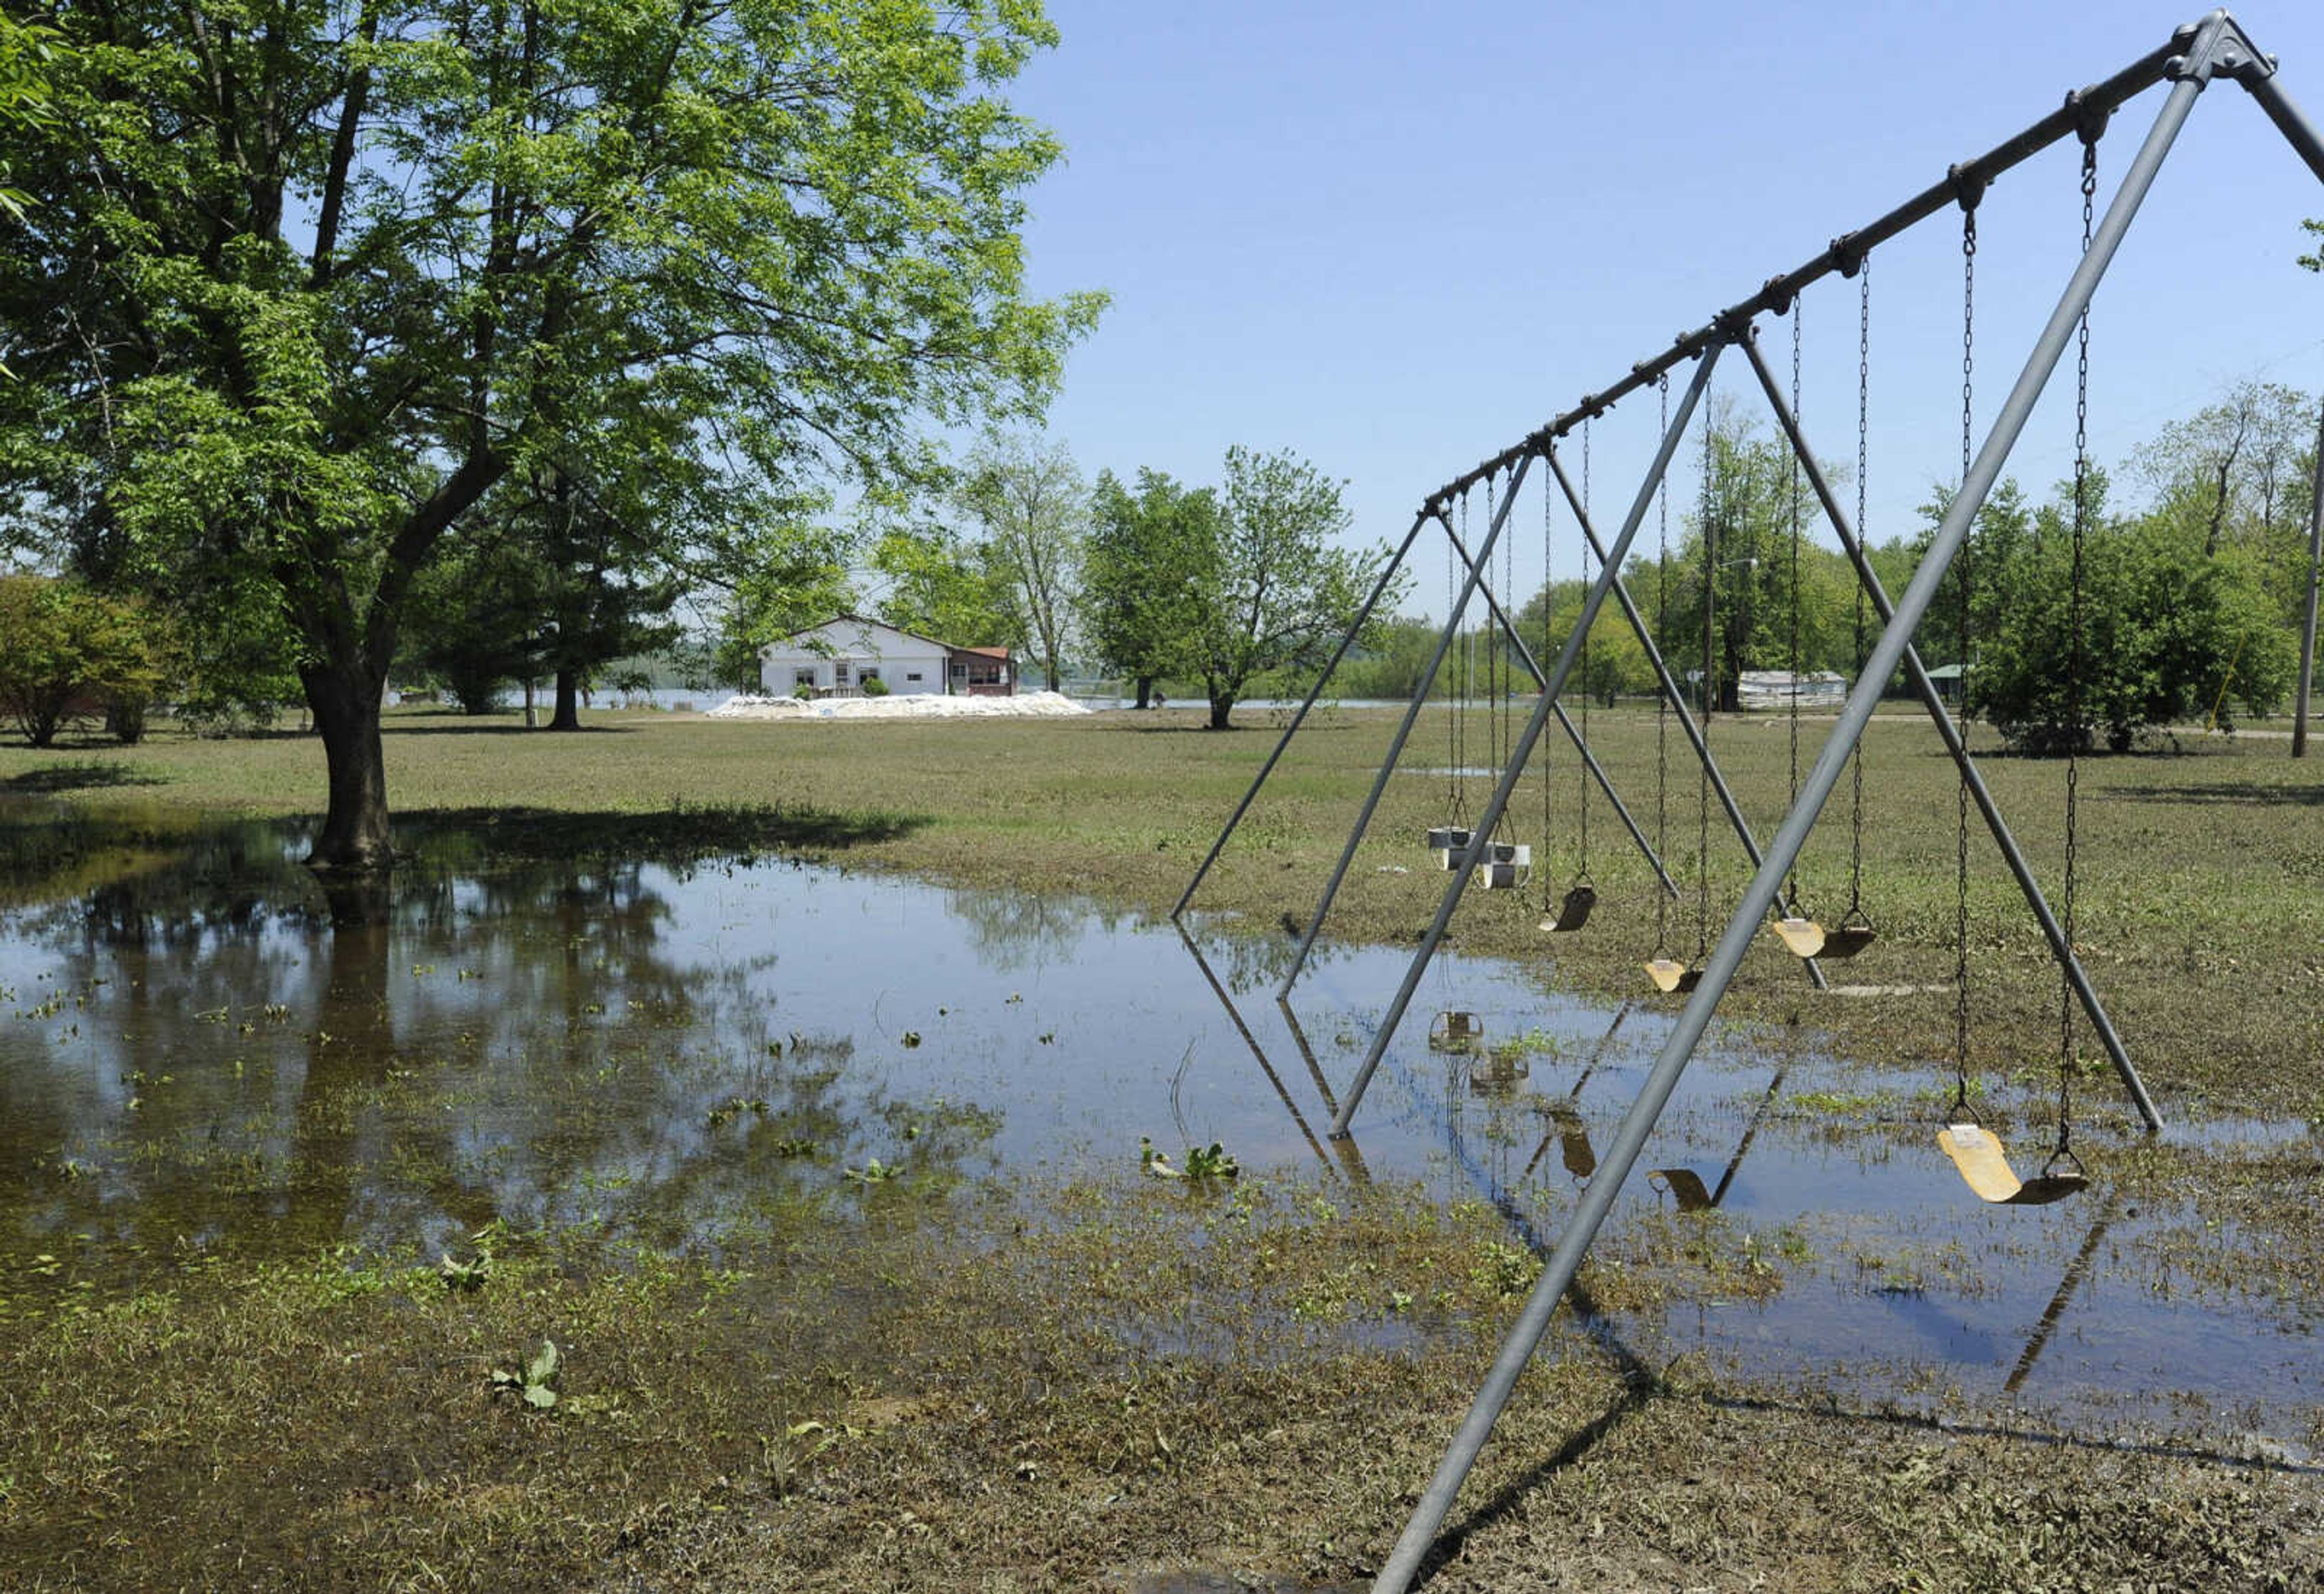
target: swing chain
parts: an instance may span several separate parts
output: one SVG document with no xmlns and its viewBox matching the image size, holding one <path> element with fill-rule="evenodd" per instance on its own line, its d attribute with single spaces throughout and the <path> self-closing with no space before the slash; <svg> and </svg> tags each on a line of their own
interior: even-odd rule
<svg viewBox="0 0 2324 1594">
<path fill-rule="evenodd" d="M 1668 785 L 1667 728 L 1670 693 L 1665 690 L 1657 695 L 1656 732 L 1656 854 L 1667 855 Z M 1668 474 L 1666 469 L 1657 484 L 1658 518 L 1658 556 L 1656 570 L 1656 635 L 1667 636 L 1668 524 Z M 1657 892 L 1656 957 L 1667 955 L 1668 893 Z M 1668 437 L 1668 379 L 1666 372 L 1657 377 L 1662 435 Z"/>
<path fill-rule="evenodd" d="M 1487 709 L 1487 758 L 1498 769 L 1501 762 L 1499 711 L 1497 671 L 1500 639 L 1499 626 L 1492 617 L 1494 611 L 1491 561 L 1489 550 L 1479 570 L 1479 585 L 1487 597 L 1482 618 L 1477 629 L 1482 634 L 1484 688 Z M 1495 474 L 1489 470 L 1484 482 L 1487 496 L 1486 534 L 1491 536 L 1498 523 Z M 1498 839 L 1499 820 L 1493 835 L 1478 840 Z"/>
<path fill-rule="evenodd" d="M 1795 806 L 1799 790 L 1801 630 L 1800 548 L 1802 534 L 1801 512 L 1801 468 L 1796 449 L 1790 452 L 1789 637 L 1789 795 Z M 1802 411 L 1803 301 L 1794 298 L 1790 314 L 1792 334 L 1791 405 L 1795 425 L 1799 423 Z M 1788 917 L 1800 917 L 1796 855 L 1786 885 Z"/>
<path fill-rule="evenodd" d="M 1955 1023 L 1956 1107 L 1966 1107 L 1969 1080 L 1970 1027 L 1969 948 L 1969 850 L 1968 777 L 1965 767 L 1957 784 Z M 1977 245 L 1975 199 L 1964 193 L 1962 242 L 1963 277 L 1962 406 L 1961 413 L 1962 484 L 1964 490 L 1972 462 L 1974 348 L 1974 270 Z M 1965 749 L 1969 732 L 1969 657 L 1975 529 L 1973 523 L 1962 542 L 1955 567 L 1958 579 L 1956 727 Z"/>
<path fill-rule="evenodd" d="M 2089 477 L 2087 444 L 2089 351 L 2089 310 L 2086 302 L 2078 327 L 2075 450 L 2070 577 L 2064 857 L 2061 930 L 2069 952 L 2072 952 L 2076 914 L 2080 744 L 2084 732 L 2083 674 L 2086 666 L 2084 598 Z M 2070 1158 L 2071 1082 L 2075 1060 L 2072 989 L 2070 978 L 2061 963 L 2060 1080 L 2057 1145 L 2052 1160 Z M 2087 255 L 2092 241 L 2097 170 L 2097 141 L 2086 135 L 2082 147 L 2080 184 L 2083 255 Z"/>
<path fill-rule="evenodd" d="M 1453 681 L 1447 718 L 1448 746 L 1449 824 L 1455 829 L 1467 829 L 1464 784 L 1462 780 L 1465 708 L 1470 650 L 1459 603 L 1460 580 L 1455 572 L 1455 561 L 1448 556 L 1446 566 L 1448 623 L 1454 627 L 1460 642 L 1460 654 L 1453 662 Z M 1460 542 L 1464 550 L 1469 541 L 1469 492 L 1464 488 L 1459 502 Z"/>
<path fill-rule="evenodd" d="M 1859 344 L 1856 526 L 1859 548 L 1866 546 L 1868 449 L 1868 396 L 1871 260 L 1868 254 L 1859 263 Z M 1851 749 L 1851 846 L 1848 923 L 1857 922 L 1860 914 L 1863 849 L 1863 737 L 1859 735 Z M 1865 585 L 1860 577 L 1855 583 L 1854 627 L 1854 658 L 1859 678 L 1866 663 L 1867 604 Z"/>
<path fill-rule="evenodd" d="M 1577 761 L 1579 782 L 1579 885 L 1590 884 L 1589 848 L 1590 777 L 1586 759 Z M 1584 629 L 1580 659 L 1582 677 L 1582 742 L 1588 746 L 1591 706 L 1593 686 L 1591 661 L 1591 632 Z M 1591 501 L 1591 417 L 1584 415 L 1582 426 L 1582 491 L 1583 517 L 1589 516 Z M 1582 590 L 1585 594 L 1595 585 L 1591 574 L 1591 552 L 1588 537 L 1582 539 L 1581 557 Z"/>
<path fill-rule="evenodd" d="M 1696 966 L 1702 967 L 1708 954 L 1709 894 L 1710 735 L 1718 691 L 1715 664 L 1717 552 L 1714 525 L 1714 442 L 1710 405 L 1703 406 L 1702 479 L 1700 484 L 1702 550 L 1703 561 L 1703 692 L 1700 733 L 1703 746 L 1698 781 L 1698 844 L 1696 856 L 1698 895 Z"/>
<path fill-rule="evenodd" d="M 1551 657 L 1554 641 L 1553 601 L 1554 577 L 1554 496 L 1548 487 L 1551 479 L 1545 449 L 1542 480 L 1543 572 L 1541 593 L 1543 631 L 1541 658 Z M 1545 913 L 1552 907 L 1550 855 L 1552 835 L 1554 762 L 1551 741 L 1545 737 L 1540 744 L 1542 798 L 1541 865 L 1542 903 Z M 1548 688 L 1545 681 L 1538 690 L 1545 693 Z"/>
</svg>

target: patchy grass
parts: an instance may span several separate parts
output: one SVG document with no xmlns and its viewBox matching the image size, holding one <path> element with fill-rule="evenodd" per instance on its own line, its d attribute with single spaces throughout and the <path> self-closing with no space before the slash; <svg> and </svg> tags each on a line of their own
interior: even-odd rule
<svg viewBox="0 0 2324 1594">
<path fill-rule="evenodd" d="M 799 846 L 847 848 L 851 861 L 970 884 L 1071 891 L 1156 912 L 1170 907 L 1275 742 L 1270 715 L 1246 713 L 1246 729 L 1209 734 L 1193 712 L 1101 715 L 1079 720 L 760 724 L 641 714 L 600 714 L 585 735 L 525 734 L 512 717 L 392 714 L 386 741 L 391 794 L 405 823 L 471 811 L 586 811 L 614 839 L 633 813 L 776 808 L 819 817 Z M 2163 1105 L 2299 1117 L 2324 1107 L 2324 763 L 2292 763 L 2282 740 L 2213 738 L 2183 753 L 2089 760 L 2084 766 L 2077 939 L 2100 994 Z M 1954 780 L 1926 720 L 1892 710 L 1868 732 L 1865 902 L 1882 935 L 1862 957 L 1831 969 L 1837 983 L 1935 987 L 1950 980 Z M 1351 825 L 1396 719 L 1381 711 L 1335 711 L 1302 732 L 1197 900 L 1268 927 L 1304 924 Z M 162 733 L 134 748 L 107 748 L 97 781 L 89 751 L 0 747 L 0 789 L 39 790 L 75 808 L 154 824 L 188 809 L 290 815 L 313 811 L 324 783 L 320 747 L 311 737 L 203 743 Z M 1558 982 L 1599 994 L 1638 995 L 1655 913 L 1652 878 L 1600 802 L 1593 803 L 1591 866 L 1601 900 L 1585 931 L 1552 940 L 1537 933 L 1537 893 L 1478 893 L 1454 922 L 1464 950 L 1548 960 Z M 1972 834 L 1973 1005 L 1981 1068 L 2039 1073 L 2056 1054 L 2058 982 L 2037 930 L 1980 826 Z M 1817 998 L 1771 936 L 1748 959 L 1723 1012 L 1830 1033 L 1838 1051 L 1869 1061 L 1949 1058 L 1952 1000 L 1943 990 L 1849 1002 Z M 1444 882 L 1416 843 L 1449 802 L 1443 779 L 1409 774 L 1392 781 L 1328 926 L 1333 935 L 1386 944 L 1409 942 L 1426 926 Z M 2053 896 L 2062 871 L 2062 768 L 1995 753 L 1984 766 L 1999 804 Z M 1712 744 L 1746 812 L 1764 837 L 1785 806 L 1788 741 L 1783 720 L 1721 721 Z M 1643 824 L 1654 825 L 1654 720 L 1626 711 L 1593 716 L 1592 741 Z M 1807 906 L 1831 915 L 1845 899 L 1849 814 L 1844 787 L 1827 811 L 1800 870 Z M 1670 867 L 1690 891 L 1671 911 L 1674 941 L 1692 950 L 1692 782 L 1674 762 Z M 1575 760 L 1564 750 L 1554 764 L 1548 884 L 1559 890 L 1575 865 Z M 1734 901 L 1749 872 L 1733 837 L 1712 832 L 1712 904 Z M 1541 788 L 1528 778 L 1513 804 L 1519 836 L 1542 841 Z M 1441 712 L 1425 721 L 1408 763 L 1442 763 Z"/>
<path fill-rule="evenodd" d="M 798 1177 L 766 1182 L 714 1232 L 493 1231 L 454 1256 L 355 1253 L 289 1237 L 260 1256 L 183 1247 L 115 1296 L 44 1275 L 0 1289 L 0 1583 L 33 1589 L 210 1586 L 1085 1589 L 1182 1570 L 1317 1587 L 1361 1580 L 1383 1556 L 1539 1265 L 1489 1208 L 1285 1179 L 1090 1182 L 1004 1192 L 899 1179 L 780 1137 Z M 2302 1589 L 2324 1579 L 2314 1475 L 2188 1451 L 1958 1430 L 1616 1355 L 1558 1329 L 1448 1523 L 1431 1589 Z M 1274 741 L 1262 728 L 1213 736 L 1178 713 L 1064 721 L 779 726 L 615 715 L 579 737 L 423 714 L 393 717 L 387 746 L 402 839 L 516 859 L 807 851 L 970 885 L 1042 888 L 1166 911 Z M 2079 936 L 2099 986 L 2166 1109 L 2324 1121 L 2324 840 L 2317 773 L 2259 741 L 2086 765 Z M 0 878 L 74 891 L 169 851 L 205 812 L 310 813 L 323 783 L 319 747 L 298 737 L 208 744 L 161 735 L 134 749 L 0 752 Z M 2189 1221 L 2153 1250 L 2150 1289 L 2225 1292 L 2291 1320 L 2313 1311 L 2319 1237 L 2312 1137 L 2215 1157 L 2136 1145 L 2093 1159 L 2128 1202 L 2195 1193 Z M 1941 985 L 1951 969 L 1951 779 L 1924 724 L 1879 719 L 1868 761 L 1867 903 L 1883 939 L 1838 977 L 1863 984 Z M 1391 716 L 1338 712 L 1299 741 L 1200 899 L 1274 933 L 1307 913 L 1386 742 Z M 1627 1312 L 1779 1292 L 1805 1242 L 1711 1214 L 1649 1213 L 1613 1231 L 1581 1281 L 1585 1300 Z M 1544 944 L 1537 894 L 1478 894 L 1457 922 L 1462 949 L 1545 960 L 1563 984 L 1635 996 L 1655 914 L 1649 876 L 1598 806 L 1591 864 L 1602 900 L 1586 932 Z M 2058 994 L 2036 933 L 1982 836 L 1977 841 L 1975 1004 L 1981 1073 L 2032 1082 L 2051 1068 Z M 1946 1057 L 1950 995 L 1820 1002 L 1770 939 L 1752 957 L 1726 1011 L 1870 1061 Z M 1425 925 L 1443 881 L 1416 843 L 1447 802 L 1441 780 L 1394 781 L 1332 925 L 1339 935 L 1403 944 Z M 1997 757 L 1987 774 L 2045 880 L 2061 863 L 2057 768 Z M 1774 721 L 1713 731 L 1729 777 L 1764 832 L 1783 805 L 1787 743 Z M 1597 715 L 1592 732 L 1618 783 L 1652 823 L 1652 719 Z M 1962 1265 L 1941 1244 L 1857 1256 L 1863 1289 L 1926 1289 Z M 1894 1135 L 1877 1082 L 1785 1104 L 1851 1136 Z M 1802 869 L 1810 907 L 1828 909 L 1845 886 L 1846 808 L 1837 806 Z M 1572 869 L 1572 758 L 1558 760 L 1551 889 Z M 707 1111 L 717 1134 L 795 1133 L 741 1096 Z M 493 1382 L 557 1346 L 553 1406 Z M 1673 791 L 1673 869 L 1688 878 L 1692 793 Z M 1731 899 L 1745 876 L 1734 847 L 1714 839 L 1714 893 Z M 2104 1070 L 2085 1065 L 2078 1095 L 2112 1104 Z M 1541 791 L 1528 783 L 1517 804 L 1539 846 Z M 204 1174 L 234 1198 L 233 1146 Z M 1672 922 L 1692 950 L 1691 903 Z"/>
<path fill-rule="evenodd" d="M 555 1235 L 495 1234 L 483 1280 L 456 1288 L 430 1259 L 325 1255 L 300 1266 L 201 1257 L 131 1298 L 17 1324 L 0 1357 L 0 1557 L 28 1588 L 420 1586 L 525 1590 L 695 1582 L 731 1589 L 1087 1589 L 1190 1566 L 1342 1584 L 1376 1567 L 1530 1279 L 1480 1204 L 1436 1209 L 1403 1187 L 1352 1194 L 1296 1179 L 1203 1194 L 1128 1176 L 1043 1191 L 1053 1222 L 1026 1224 L 1000 1204 L 916 1202 L 851 1219 L 809 1200 L 762 1204 L 708 1256 Z M 1582 1571 L 1604 1587 L 1855 1589 L 2306 1586 L 2324 1567 L 2310 1479 L 2133 1449 L 2062 1450 L 1705 1384 L 1690 1372 L 1574 1353 L 1538 1361 L 1452 1519 L 1434 1589 L 1547 1589 Z M 1632 1237 L 1639 1263 L 1687 1269 L 1733 1246 L 1720 1226 L 1680 1223 Z M 558 1348 L 554 1404 L 531 1404 L 494 1382 L 549 1342 Z"/>
</svg>

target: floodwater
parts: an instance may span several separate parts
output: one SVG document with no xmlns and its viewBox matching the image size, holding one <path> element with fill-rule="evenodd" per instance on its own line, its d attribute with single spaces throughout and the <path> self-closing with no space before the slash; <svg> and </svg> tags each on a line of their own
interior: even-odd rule
<svg viewBox="0 0 2324 1594">
<path fill-rule="evenodd" d="M 1214 922 L 1194 931 L 1052 896 L 959 889 L 762 857 L 706 864 L 542 856 L 456 828 L 425 833 L 392 888 L 318 885 L 294 829 L 254 823 L 80 860 L 69 891 L 0 910 L 0 1257 L 25 1302 L 41 1290 L 128 1288 L 159 1261 L 212 1247 L 292 1254 L 321 1245 L 452 1246 L 484 1224 L 595 1223 L 678 1237 L 711 1230 L 739 1192 L 880 1163 L 945 1187 L 1029 1167 L 1138 1179 L 1140 1136 L 1169 1151 L 1222 1142 L 1251 1178 L 1297 1168 L 1331 1182 L 1414 1178 L 1430 1200 L 1486 1200 L 1528 1241 L 1551 1243 L 1668 1032 L 1672 1010 L 1644 1002 L 1610 1011 L 1552 993 L 1516 964 L 1440 956 L 1343 1141 L 1327 1130 L 1408 954 L 1323 944 L 1287 1007 L 1273 999 L 1292 948 Z M 2232 1264 L 2244 1236 L 2104 1191 L 2034 1210 L 1983 1207 L 1934 1146 L 1945 1081 L 1865 1071 L 1718 1025 L 1656 1132 L 1608 1237 L 1709 1200 L 1725 1245 L 1754 1247 L 1784 1279 L 1765 1302 L 1683 1299 L 1659 1321 L 1594 1325 L 1637 1355 L 1699 1351 L 1740 1373 L 1812 1382 L 1851 1403 L 2087 1436 L 2190 1433 L 2273 1460 L 2306 1460 L 2319 1410 L 2310 1302 L 2269 1298 Z M 2305 1134 L 2301 1127 L 2224 1122 L 2180 1132 L 2218 1151 Z M 1481 1049 L 1432 1048 L 1431 1024 L 1457 1012 L 1481 1027 Z M 2029 1156 L 2040 1109 L 2004 1090 L 1997 1105 Z M 2082 1133 L 2120 1138 L 2128 1120 L 2108 1106 Z"/>
</svg>

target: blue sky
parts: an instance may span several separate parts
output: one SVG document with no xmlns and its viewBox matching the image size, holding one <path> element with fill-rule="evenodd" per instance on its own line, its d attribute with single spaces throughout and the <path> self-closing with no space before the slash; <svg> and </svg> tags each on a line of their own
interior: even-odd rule
<svg viewBox="0 0 2324 1594">
<path fill-rule="evenodd" d="M 1360 540 L 1397 538 L 1424 496 L 1738 300 L 2057 107 L 2067 90 L 2123 68 L 2198 14 L 2164 5 L 1962 2 L 1950 5 L 1450 4 L 1049 1 L 1065 42 L 1018 80 L 1011 97 L 1063 137 L 1070 162 L 1035 190 L 1028 242 L 1035 291 L 1105 287 L 1114 306 L 1073 361 L 1049 423 L 1089 473 L 1149 467 L 1213 481 L 1228 444 L 1294 449 L 1348 484 Z M 2247 375 L 2324 390 L 2324 279 L 2296 268 L 2302 216 L 2324 216 L 2324 192 L 2239 87 L 2207 89 L 2099 296 L 2093 320 L 2092 449 L 2108 464 Z M 1959 461 L 1960 236 L 1950 214 L 1887 246 L 1874 260 L 1871 531 L 1894 536 Z M 2071 144 L 2020 166 L 1997 184 L 1979 212 L 1979 435 L 2071 268 L 2080 229 Z M 1856 285 L 1830 278 L 1804 301 L 1807 431 L 1827 459 L 1854 459 Z M 2324 123 L 2324 7 L 2302 1 L 2236 13 L 2310 117 Z M 1649 394 L 1597 429 L 1597 514 L 1611 523 L 1635 487 L 1655 430 Z M 2011 473 L 2041 488 L 2070 469 L 2070 366 L 2035 419 Z M 2162 102 L 2160 88 L 2125 107 L 2101 148 L 2101 204 Z M 1789 324 L 1762 322 L 1770 358 L 1788 365 Z M 1747 398 L 1740 359 L 1723 364 L 1717 388 Z M 1518 564 L 1539 561 L 1538 506 Z"/>
</svg>

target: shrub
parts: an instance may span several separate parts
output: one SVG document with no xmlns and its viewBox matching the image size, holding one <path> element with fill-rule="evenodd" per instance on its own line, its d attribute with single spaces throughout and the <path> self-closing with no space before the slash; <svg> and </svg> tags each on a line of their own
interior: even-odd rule
<svg viewBox="0 0 2324 1594">
<path fill-rule="evenodd" d="M 67 722 L 102 716 L 122 740 L 134 742 L 143 731 L 145 710 L 166 672 L 167 627 L 143 600 L 110 598 L 73 582 L 22 575 L 0 578 L 0 634 L 9 640 L 0 653 L 0 714 L 14 721 L 33 747 L 49 747 Z"/>
</svg>

